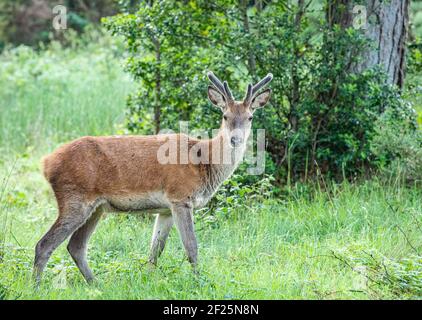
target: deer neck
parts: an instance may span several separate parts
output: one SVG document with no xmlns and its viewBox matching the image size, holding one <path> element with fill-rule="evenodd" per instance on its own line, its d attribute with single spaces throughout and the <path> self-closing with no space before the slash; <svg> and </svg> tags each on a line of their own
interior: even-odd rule
<svg viewBox="0 0 422 320">
<path fill-rule="evenodd" d="M 205 179 L 205 189 L 208 194 L 213 194 L 226 179 L 228 179 L 239 165 L 243 158 L 246 148 L 246 141 L 241 146 L 234 148 L 230 145 L 230 141 L 224 134 L 220 128 L 218 135 L 209 141 L 211 148 L 210 152 L 211 152 L 210 162 L 207 166 L 207 175 Z"/>
</svg>

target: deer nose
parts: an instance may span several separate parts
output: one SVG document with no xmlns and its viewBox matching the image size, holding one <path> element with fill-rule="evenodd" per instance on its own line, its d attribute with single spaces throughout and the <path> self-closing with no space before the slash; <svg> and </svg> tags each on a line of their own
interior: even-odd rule
<svg viewBox="0 0 422 320">
<path fill-rule="evenodd" d="M 234 147 L 238 146 L 239 145 L 243 142 L 243 139 L 242 138 L 233 136 L 230 141 L 231 141 L 231 145 Z"/>
</svg>

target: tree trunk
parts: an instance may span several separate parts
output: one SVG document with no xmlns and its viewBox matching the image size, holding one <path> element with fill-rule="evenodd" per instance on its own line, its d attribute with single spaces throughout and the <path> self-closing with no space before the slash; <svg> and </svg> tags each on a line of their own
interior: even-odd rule
<svg viewBox="0 0 422 320">
<path fill-rule="evenodd" d="M 353 27 L 362 28 L 368 38 L 372 41 L 373 45 L 367 48 L 363 55 L 362 62 L 358 65 L 353 66 L 353 71 L 360 72 L 368 68 L 380 65 L 387 75 L 387 83 L 398 85 L 399 89 L 403 87 L 405 75 L 405 58 L 406 40 L 408 35 L 409 13 L 409 6 L 410 0 L 364 0 L 363 10 L 359 10 L 354 1 L 346 0 L 330 0 L 327 6 L 327 19 L 330 24 L 339 24 L 342 28 Z M 366 19 L 367 23 L 361 25 L 357 23 L 359 18 Z"/>
</svg>

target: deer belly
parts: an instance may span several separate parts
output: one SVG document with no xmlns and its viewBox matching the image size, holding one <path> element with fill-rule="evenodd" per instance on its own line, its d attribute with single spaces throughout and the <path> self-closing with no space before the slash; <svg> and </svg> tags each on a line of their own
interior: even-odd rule
<svg viewBox="0 0 422 320">
<path fill-rule="evenodd" d="M 161 192 L 152 192 L 148 193 L 139 195 L 129 195 L 121 196 L 123 195 L 110 196 L 106 197 L 108 202 L 113 209 L 120 211 L 132 211 L 152 209 L 167 208 L 169 207 L 169 203 L 165 195 Z"/>
</svg>

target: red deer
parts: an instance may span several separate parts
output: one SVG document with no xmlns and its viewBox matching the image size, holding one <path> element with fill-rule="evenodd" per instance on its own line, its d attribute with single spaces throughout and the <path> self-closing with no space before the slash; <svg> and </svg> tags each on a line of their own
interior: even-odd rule
<svg viewBox="0 0 422 320">
<path fill-rule="evenodd" d="M 221 185 L 235 170 L 246 148 L 246 141 L 250 134 L 253 115 L 256 109 L 263 107 L 270 98 L 270 89 L 258 91 L 273 79 L 270 73 L 254 86 L 249 83 L 244 101 L 235 101 L 226 81 L 222 82 L 210 71 L 208 77 L 212 84 L 208 86 L 208 96 L 210 101 L 222 111 L 223 117 L 218 134 L 212 139 L 196 139 L 180 134 L 166 135 L 134 136 L 83 137 L 66 144 L 43 159 L 43 172 L 51 186 L 58 204 L 58 218 L 47 232 L 37 244 L 35 250 L 34 275 L 38 284 L 49 258 L 55 249 L 66 239 L 70 237 L 67 249 L 87 282 L 91 282 L 95 278 L 87 263 L 87 243 L 104 211 L 123 211 L 128 212 L 149 210 L 158 213 L 155 222 L 150 251 L 149 262 L 154 265 L 164 248 L 169 232 L 174 222 L 178 230 L 189 260 L 195 270 L 197 262 L 197 242 L 194 230 L 193 210 L 205 205 Z M 180 161 L 182 156 L 176 158 L 177 162 L 164 164 L 159 159 L 160 148 L 169 141 L 174 141 L 179 152 L 183 142 L 187 143 L 187 149 L 205 150 L 211 158 L 209 162 Z M 231 155 L 230 161 L 221 161 L 224 153 Z M 233 154 L 237 155 L 233 161 Z"/>
</svg>

